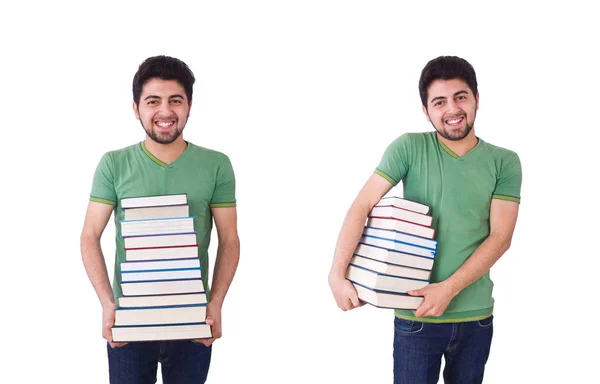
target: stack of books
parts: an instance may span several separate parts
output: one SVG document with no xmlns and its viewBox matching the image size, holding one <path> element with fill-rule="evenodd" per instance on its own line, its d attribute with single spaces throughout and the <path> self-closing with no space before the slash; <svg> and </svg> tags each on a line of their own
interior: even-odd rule
<svg viewBox="0 0 600 384">
<path fill-rule="evenodd" d="M 430 208 L 426 205 L 397 197 L 385 197 L 371 210 L 361 238 L 348 266 L 346 278 L 352 282 L 357 291 L 359 299 L 376 307 L 400 309 L 417 309 L 423 300 L 423 297 L 407 295 L 408 291 L 423 288 L 429 284 L 437 248 L 437 242 L 434 238 L 435 231 L 432 227 L 432 216 L 428 214 Z"/>
<path fill-rule="evenodd" d="M 186 194 L 148 196 L 125 198 L 120 201 L 125 216 L 121 222 L 121 235 L 124 241 L 125 261 L 120 263 L 120 271 L 122 294 L 118 299 L 115 315 L 115 323 L 112 329 L 113 341 L 118 342 L 195 339 L 211 337 L 211 328 L 205 323 L 207 299 L 203 283 L 193 217 L 189 215 L 189 207 Z"/>
</svg>

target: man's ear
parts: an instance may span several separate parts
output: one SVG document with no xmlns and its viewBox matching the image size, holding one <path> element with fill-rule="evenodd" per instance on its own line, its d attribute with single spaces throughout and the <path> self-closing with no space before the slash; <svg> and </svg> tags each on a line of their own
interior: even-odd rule
<svg viewBox="0 0 600 384">
<path fill-rule="evenodd" d="M 423 104 L 422 108 L 423 112 L 424 113 L 426 117 L 428 122 L 431 122 L 427 109 Z"/>
<path fill-rule="evenodd" d="M 138 112 L 138 107 L 135 101 L 133 101 L 132 104 L 132 106 L 136 119 L 140 120 L 139 111 Z"/>
</svg>

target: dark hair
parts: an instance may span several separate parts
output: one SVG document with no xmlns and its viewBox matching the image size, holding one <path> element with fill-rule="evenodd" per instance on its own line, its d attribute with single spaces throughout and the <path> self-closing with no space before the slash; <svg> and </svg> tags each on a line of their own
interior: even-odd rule
<svg viewBox="0 0 600 384">
<path fill-rule="evenodd" d="M 427 108 L 428 88 L 432 82 L 439 79 L 444 80 L 459 79 L 465 81 L 475 97 L 477 94 L 477 83 L 475 71 L 472 65 L 465 60 L 456 56 L 440 56 L 428 62 L 426 66 L 423 68 L 419 82 L 419 92 L 423 106 Z"/>
<path fill-rule="evenodd" d="M 139 103 L 143 85 L 149 80 L 153 78 L 159 78 L 163 80 L 175 80 L 181 84 L 185 90 L 189 104 L 192 100 L 193 86 L 195 82 L 195 78 L 189 67 L 182 61 L 176 58 L 161 55 L 148 58 L 140 65 L 133 79 L 133 98 L 137 106 Z"/>
</svg>

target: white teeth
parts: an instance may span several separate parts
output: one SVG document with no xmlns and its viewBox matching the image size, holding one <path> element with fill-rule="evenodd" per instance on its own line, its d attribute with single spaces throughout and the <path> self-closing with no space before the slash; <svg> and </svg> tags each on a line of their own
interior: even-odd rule
<svg viewBox="0 0 600 384">
<path fill-rule="evenodd" d="M 447 120 L 447 123 L 450 124 L 456 124 L 461 121 L 462 121 L 462 118 L 459 119 Z"/>
<path fill-rule="evenodd" d="M 159 122 L 155 123 L 161 127 L 168 127 L 172 125 L 174 123 L 170 122 L 166 122 L 158 123 Z"/>
</svg>

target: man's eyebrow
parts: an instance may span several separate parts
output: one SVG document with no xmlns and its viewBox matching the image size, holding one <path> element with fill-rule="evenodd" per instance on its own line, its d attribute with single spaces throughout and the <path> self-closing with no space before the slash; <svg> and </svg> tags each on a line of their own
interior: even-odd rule
<svg viewBox="0 0 600 384">
<path fill-rule="evenodd" d="M 439 97 L 435 97 L 429 102 L 433 103 L 438 100 L 442 100 L 447 98 L 444 96 L 437 96 Z M 462 90 L 455 92 L 454 95 L 455 96 L 462 94 L 467 94 L 469 93 L 465 90 Z"/>
<path fill-rule="evenodd" d="M 144 98 L 144 100 L 153 99 L 160 99 L 158 100 L 162 99 L 158 96 L 154 95 L 148 95 L 148 96 Z"/>
<path fill-rule="evenodd" d="M 172 95 L 169 97 L 170 99 L 175 98 L 179 98 L 184 99 L 184 97 L 183 96 L 179 94 L 174 94 L 176 95 Z"/>
</svg>

